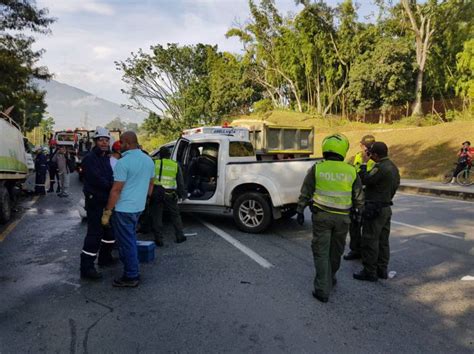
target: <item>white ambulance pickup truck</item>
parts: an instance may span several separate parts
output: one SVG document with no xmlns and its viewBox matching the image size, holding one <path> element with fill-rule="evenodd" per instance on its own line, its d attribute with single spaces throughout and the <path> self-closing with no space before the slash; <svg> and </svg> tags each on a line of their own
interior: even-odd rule
<svg viewBox="0 0 474 354">
<path fill-rule="evenodd" d="M 189 197 L 180 204 L 181 211 L 196 213 L 231 213 L 238 228 L 245 232 L 252 233 L 259 233 L 267 229 L 274 219 L 294 217 L 301 186 L 308 170 L 318 159 L 303 159 L 264 161 L 257 161 L 254 149 L 250 141 L 232 129 L 223 129 L 216 132 L 200 132 L 184 134 L 176 143 L 171 157 L 178 162 L 182 169 Z"/>
</svg>

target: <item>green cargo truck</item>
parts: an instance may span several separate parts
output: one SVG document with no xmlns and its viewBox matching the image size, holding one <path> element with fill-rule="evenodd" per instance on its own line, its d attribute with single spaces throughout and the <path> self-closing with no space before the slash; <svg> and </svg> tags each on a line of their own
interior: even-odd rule
<svg viewBox="0 0 474 354">
<path fill-rule="evenodd" d="M 314 134 L 314 127 L 284 126 L 278 125 L 263 121 L 255 120 L 233 120 L 232 125 L 236 127 L 243 127 L 249 129 L 249 139 L 254 147 L 259 160 L 279 160 L 299 158 L 307 158 L 314 154 L 313 144 Z"/>
<path fill-rule="evenodd" d="M 15 199 L 16 193 L 21 184 L 26 178 L 28 174 L 27 157 L 24 144 L 24 138 L 19 126 L 10 118 L 6 112 L 0 112 L 0 224 L 6 223 L 11 218 L 11 208 Z"/>
</svg>

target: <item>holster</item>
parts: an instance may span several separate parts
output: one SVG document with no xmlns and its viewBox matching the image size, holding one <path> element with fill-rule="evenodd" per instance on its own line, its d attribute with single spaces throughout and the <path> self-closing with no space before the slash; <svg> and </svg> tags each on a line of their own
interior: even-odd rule
<svg viewBox="0 0 474 354">
<path fill-rule="evenodd" d="M 380 215 L 381 211 L 382 208 L 391 206 L 394 203 L 390 202 L 386 203 L 387 202 L 369 201 L 365 203 L 365 204 L 362 216 L 365 220 L 372 220 L 376 218 Z"/>
</svg>

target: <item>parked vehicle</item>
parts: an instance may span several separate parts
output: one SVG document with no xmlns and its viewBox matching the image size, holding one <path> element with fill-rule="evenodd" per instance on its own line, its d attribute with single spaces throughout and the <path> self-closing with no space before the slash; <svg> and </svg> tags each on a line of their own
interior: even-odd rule
<svg viewBox="0 0 474 354">
<path fill-rule="evenodd" d="M 149 155 L 152 159 L 160 159 L 160 151 L 161 147 L 166 147 L 169 151 L 171 155 L 177 141 L 176 140 L 171 142 L 170 142 L 161 146 L 157 149 L 153 150 Z"/>
<path fill-rule="evenodd" d="M 298 127 L 292 126 L 290 127 L 272 124 L 263 121 L 253 120 L 237 120 L 233 122 L 237 129 L 248 129 L 249 135 L 248 140 L 250 140 L 256 151 L 257 158 L 260 160 L 267 160 L 301 158 L 308 158 L 314 154 L 313 142 L 314 136 L 314 131 L 313 127 Z"/>
<path fill-rule="evenodd" d="M 59 131 L 55 132 L 54 137 L 55 142 L 56 141 L 57 145 L 66 146 L 68 151 L 72 151 L 75 152 L 76 145 L 78 141 L 78 134 L 70 130 L 66 131 Z"/>
<path fill-rule="evenodd" d="M 209 134 L 201 133 L 185 135 L 177 141 L 173 151 L 172 158 L 180 164 L 188 189 L 188 198 L 180 204 L 181 211 L 213 213 L 231 213 L 238 228 L 245 232 L 254 233 L 262 232 L 269 227 L 274 219 L 293 216 L 296 212 L 296 206 L 301 186 L 308 169 L 315 163 L 316 159 L 298 159 L 288 160 L 258 161 L 254 148 L 249 140 L 225 132 L 221 134 Z M 207 159 L 210 167 L 203 172 L 195 166 L 201 159 Z"/>
<path fill-rule="evenodd" d="M 21 185 L 25 180 L 28 174 L 28 163 L 27 154 L 25 150 L 24 138 L 19 126 L 10 118 L 6 112 L 0 112 L 0 203 L 0 223 L 7 223 L 11 217 L 11 209 L 15 202 L 18 194 L 21 189 Z"/>
</svg>

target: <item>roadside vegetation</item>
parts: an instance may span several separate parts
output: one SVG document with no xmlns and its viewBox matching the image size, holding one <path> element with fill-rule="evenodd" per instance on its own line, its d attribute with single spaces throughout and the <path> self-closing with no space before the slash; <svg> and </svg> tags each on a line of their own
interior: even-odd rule
<svg viewBox="0 0 474 354">
<path fill-rule="evenodd" d="M 361 135 L 370 132 L 391 145 L 393 154 L 406 178 L 436 178 L 449 168 L 459 144 L 472 134 L 474 85 L 474 46 L 473 33 L 474 3 L 454 0 L 420 2 L 403 0 L 396 2 L 378 0 L 379 11 L 368 20 L 359 18 L 355 2 L 347 0 L 334 7 L 322 2 L 299 0 L 293 14 L 282 14 L 273 0 L 249 0 L 250 19 L 228 30 L 226 36 L 238 38 L 242 44 L 242 55 L 220 52 L 216 46 L 205 44 L 182 46 L 174 44 L 152 46 L 149 51 L 141 49 L 129 58 L 115 63 L 122 74 L 132 106 L 150 112 L 141 129 L 145 144 L 174 140 L 183 129 L 241 119 L 259 119 L 282 125 L 314 126 L 316 147 L 324 134 L 335 131 L 347 133 L 353 143 L 350 154 L 354 153 Z"/>
<path fill-rule="evenodd" d="M 403 119 L 393 124 L 374 124 L 350 121 L 340 117 L 333 117 L 322 119 L 311 115 L 287 111 L 274 111 L 263 114 L 256 114 L 236 116 L 232 121 L 237 125 L 239 121 L 254 120 L 264 120 L 270 124 L 283 125 L 292 125 L 314 127 L 315 133 L 314 139 L 315 153 L 316 158 L 321 156 L 321 141 L 328 134 L 336 132 L 342 132 L 349 138 L 351 145 L 348 155 L 348 159 L 352 158 L 359 149 L 359 142 L 362 136 L 368 134 L 373 134 L 377 140 L 386 142 L 390 149 L 390 155 L 399 167 L 403 178 L 440 180 L 444 173 L 452 167 L 457 158 L 456 154 L 463 141 L 468 140 L 474 141 L 474 114 L 467 112 L 463 114 L 457 114 L 457 119 L 450 122 L 444 122 L 434 121 L 432 125 L 417 126 L 412 124 L 411 120 L 407 121 Z"/>
<path fill-rule="evenodd" d="M 222 52 L 213 44 L 200 43 L 195 45 L 157 44 L 147 49 L 139 49 L 128 58 L 116 62 L 117 69 L 121 72 L 132 107 L 146 111 L 150 114 L 141 129 L 153 136 L 159 135 L 173 138 L 186 128 L 200 125 L 215 124 L 236 115 L 284 110 L 318 116 L 322 119 L 332 121 L 335 115 L 347 120 L 368 123 L 393 123 L 403 118 L 406 124 L 422 126 L 454 120 L 450 111 L 469 110 L 474 92 L 472 72 L 474 47 L 472 19 L 474 15 L 474 2 L 453 0 L 420 2 L 404 0 L 397 2 L 377 0 L 379 11 L 367 20 L 359 18 L 355 2 L 346 0 L 334 7 L 322 2 L 303 0 L 296 1 L 295 13 L 282 14 L 273 0 L 249 0 L 250 17 L 241 24 L 229 29 L 225 36 L 238 38 L 242 44 L 242 54 Z"/>
</svg>

